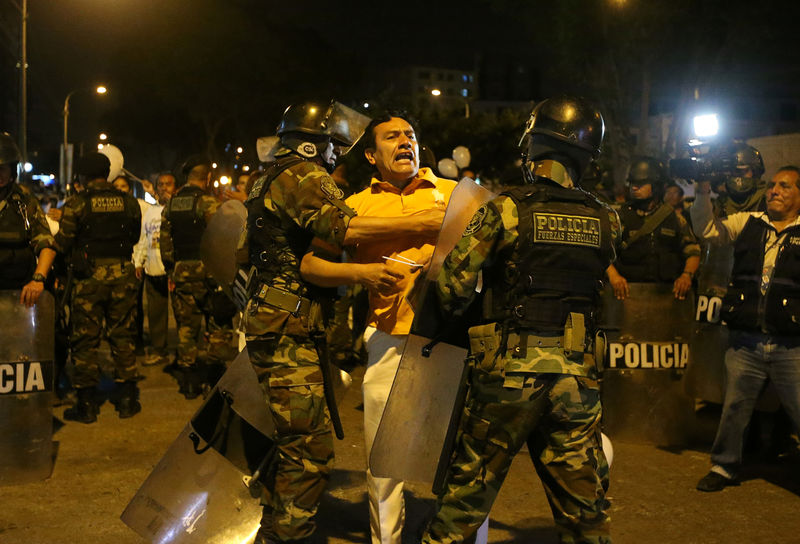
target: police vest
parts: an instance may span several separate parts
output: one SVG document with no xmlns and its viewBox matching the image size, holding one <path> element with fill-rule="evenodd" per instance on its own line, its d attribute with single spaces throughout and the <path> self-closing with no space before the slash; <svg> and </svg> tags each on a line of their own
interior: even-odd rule
<svg viewBox="0 0 800 544">
<path fill-rule="evenodd" d="M 790 227 L 783 231 L 783 241 L 779 250 L 771 280 L 763 296 L 760 289 L 765 252 L 765 246 L 768 230 L 776 230 L 762 219 L 751 216 L 736 241 L 734 247 L 734 264 L 730 283 L 723 302 L 721 315 L 731 329 L 752 330 L 761 330 L 780 335 L 800 335 L 800 226 Z"/>
<path fill-rule="evenodd" d="M 202 197 L 205 193 L 200 187 L 188 185 L 179 190 L 168 202 L 166 216 L 172 227 L 172 236 L 175 261 L 194 260 L 200 260 L 200 247 L 202 238 L 206 225 L 204 214 L 199 210 Z"/>
<path fill-rule="evenodd" d="M 133 206 L 139 206 L 135 199 L 126 195 L 115 189 L 89 189 L 82 195 L 87 213 L 83 221 L 81 221 L 76 239 L 76 245 L 83 250 L 85 256 L 91 259 L 100 258 L 111 258 L 130 259 L 134 245 L 138 240 L 140 232 L 140 226 Z"/>
<path fill-rule="evenodd" d="M 485 277 L 488 287 L 484 301 L 484 317 L 491 321 L 499 321 L 518 329 L 528 329 L 544 332 L 563 332 L 567 318 L 571 312 L 584 314 L 587 327 L 593 328 L 595 309 L 598 303 L 598 293 L 604 273 L 614 254 L 608 211 L 601 203 L 583 191 L 565 188 L 545 182 L 513 189 L 503 194 L 513 199 L 517 206 L 519 218 L 518 239 L 508 258 L 501 259 L 489 268 Z"/>
<path fill-rule="evenodd" d="M 681 227 L 678 219 L 674 213 L 668 216 L 651 232 L 635 241 L 629 246 L 620 251 L 615 266 L 619 272 L 627 281 L 640 282 L 673 282 L 682 272 L 685 259 L 682 253 Z M 632 234 L 642 228 L 647 218 L 638 214 L 630 205 L 624 205 L 618 214 L 624 230 L 622 239 L 623 245 Z"/>
<path fill-rule="evenodd" d="M 26 206 L 21 196 L 13 190 L 2 206 L 0 213 L 0 289 L 15 289 L 20 288 L 28 282 L 35 269 L 36 263 L 36 257 L 30 243 L 31 239 Z"/>
<path fill-rule="evenodd" d="M 257 268 L 259 281 L 269 285 L 275 278 L 280 276 L 286 279 L 286 283 L 293 283 L 293 280 L 299 280 L 299 268 L 303 255 L 307 252 L 314 235 L 300 227 L 293 221 L 284 219 L 279 215 L 266 209 L 264 205 L 264 198 L 272 182 L 284 171 L 305 161 L 296 155 L 287 155 L 279 158 L 273 162 L 262 177 L 256 181 L 246 204 L 248 212 L 247 219 L 248 242 L 250 263 Z M 302 296 L 306 293 L 294 293 Z"/>
</svg>

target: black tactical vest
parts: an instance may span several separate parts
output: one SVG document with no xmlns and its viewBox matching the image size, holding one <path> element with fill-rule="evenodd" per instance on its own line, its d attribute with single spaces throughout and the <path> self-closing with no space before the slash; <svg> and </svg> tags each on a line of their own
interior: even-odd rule
<svg viewBox="0 0 800 544">
<path fill-rule="evenodd" d="M 274 279 L 281 276 L 283 286 L 299 283 L 299 267 L 303 256 L 307 251 L 313 238 L 313 234 L 300 227 L 294 222 L 267 209 L 264 205 L 264 198 L 272 182 L 285 170 L 305 160 L 293 154 L 279 158 L 271 164 L 263 176 L 256 181 L 246 204 L 248 211 L 247 219 L 249 258 L 250 262 L 258 271 L 259 281 L 269 285 L 274 284 Z M 306 295 L 303 291 L 295 294 Z"/>
<path fill-rule="evenodd" d="M 731 329 L 752 330 L 761 330 L 780 335 L 800 335 L 800 225 L 786 229 L 775 264 L 772 277 L 765 295 L 761 294 L 760 288 L 765 252 L 765 242 L 768 231 L 775 229 L 762 219 L 751 216 L 736 241 L 734 247 L 734 264 L 730 284 L 723 300 L 722 317 Z"/>
<path fill-rule="evenodd" d="M 568 315 L 572 312 L 584 314 L 588 328 L 593 328 L 599 288 L 606 269 L 614 256 L 608 210 L 589 194 L 579 190 L 560 187 L 550 182 L 542 182 L 517 188 L 504 193 L 516 202 L 519 216 L 518 240 L 510 254 L 489 268 L 485 277 L 488 287 L 484 301 L 484 316 L 487 320 L 502 322 L 514 328 L 548 332 L 563 332 Z"/>
<path fill-rule="evenodd" d="M 138 240 L 140 232 L 140 224 L 137 220 L 136 210 L 132 207 L 139 206 L 135 199 L 113 188 L 105 189 L 89 189 L 80 196 L 85 200 L 86 217 L 80 224 L 76 239 L 76 246 L 82 250 L 88 259 L 103 258 L 110 258 L 131 259 L 133 247 Z"/>
<path fill-rule="evenodd" d="M 30 229 L 25 204 L 21 196 L 12 189 L 11 193 L 6 200 L 0 215 L 0 289 L 19 289 L 28 282 L 35 269 L 36 259 L 31 243 Z"/>
<path fill-rule="evenodd" d="M 200 209 L 201 198 L 205 193 L 201 188 L 191 185 L 185 185 L 168 201 L 166 216 L 172 227 L 172 236 L 175 261 L 194 260 L 200 260 L 200 247 L 202 238 L 206 225 L 204 216 Z"/>
<path fill-rule="evenodd" d="M 629 246 L 620 251 L 615 266 L 621 275 L 631 282 L 673 282 L 682 272 L 685 260 L 682 253 L 681 226 L 674 212 L 668 216 L 650 233 L 636 240 Z M 647 217 L 639 215 L 629 204 L 622 207 L 619 214 L 624 231 L 622 239 L 623 245 L 633 233 L 641 229 Z"/>
</svg>

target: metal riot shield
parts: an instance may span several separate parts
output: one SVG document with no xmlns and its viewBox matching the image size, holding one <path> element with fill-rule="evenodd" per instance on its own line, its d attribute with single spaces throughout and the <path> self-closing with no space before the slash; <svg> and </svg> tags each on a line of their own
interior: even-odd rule
<svg viewBox="0 0 800 544">
<path fill-rule="evenodd" d="M 418 301 L 414 303 L 415 317 L 372 448 L 369 461 L 371 471 L 375 476 L 433 483 L 445 442 L 453 435 L 452 422 L 457 422 L 460 415 L 460 405 L 457 401 L 464 388 L 466 348 L 443 341 L 435 344 L 428 357 L 423 351 L 442 328 L 437 308 L 427 309 L 437 304 L 434 283 L 445 257 L 457 243 L 476 210 L 495 195 L 468 179 L 458 184 L 451 196 L 435 250 Z M 466 325 L 456 332 L 466 336 Z M 453 410 L 458 403 L 459 409 Z"/>
<path fill-rule="evenodd" d="M 723 404 L 725 391 L 725 354 L 729 345 L 728 327 L 721 321 L 722 300 L 726 293 L 733 265 L 734 255 L 732 244 L 725 246 L 708 246 L 703 264 L 698 275 L 698 288 L 693 332 L 690 342 L 690 360 L 684 379 L 685 392 L 692 397 L 719 404 Z M 764 411 L 775 411 L 780 405 L 771 381 L 758 400 L 757 409 Z"/>
<path fill-rule="evenodd" d="M 268 469 L 274 454 L 274 424 L 267 406 L 267 402 L 245 349 L 237 357 L 132 499 L 121 516 L 122 521 L 147 540 L 158 544 L 179 543 L 227 544 L 252 541 L 259 526 L 262 513 L 258 476 Z"/>
<path fill-rule="evenodd" d="M 209 272 L 227 294 L 232 298 L 231 287 L 237 271 L 236 258 L 236 252 L 240 237 L 245 225 L 247 214 L 247 210 L 242 202 L 231 199 L 220 206 L 207 225 L 202 237 L 200 249 L 201 259 Z"/>
<path fill-rule="evenodd" d="M 48 291 L 43 292 L 34 308 L 28 308 L 19 303 L 21 291 L 2 290 L 0 294 L 0 327 L 3 337 L 0 343 L 0 486 L 28 483 L 45 479 L 50 476 L 53 466 L 52 419 L 52 393 L 54 389 L 54 329 L 55 323 L 54 298 Z"/>
<path fill-rule="evenodd" d="M 648 442 L 663 446 L 686 445 L 694 426 L 694 399 L 685 393 L 682 380 L 689 361 L 689 347 L 694 315 L 692 297 L 682 301 L 674 298 L 671 283 L 629 283 L 630 295 L 623 301 L 615 299 L 611 288 L 605 291 L 601 328 L 606 331 L 607 341 L 602 387 L 605 433 L 616 439 Z"/>
</svg>

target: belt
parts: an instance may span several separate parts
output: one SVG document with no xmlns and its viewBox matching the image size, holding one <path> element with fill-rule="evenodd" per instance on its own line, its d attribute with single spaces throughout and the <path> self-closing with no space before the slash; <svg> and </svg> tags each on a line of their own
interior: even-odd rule
<svg viewBox="0 0 800 544">
<path fill-rule="evenodd" d="M 304 317 L 308 316 L 311 305 L 311 301 L 308 299 L 287 291 L 266 284 L 262 284 L 256 294 L 256 298 L 261 302 L 267 305 L 290 313 L 296 317 L 302 316 Z"/>
</svg>

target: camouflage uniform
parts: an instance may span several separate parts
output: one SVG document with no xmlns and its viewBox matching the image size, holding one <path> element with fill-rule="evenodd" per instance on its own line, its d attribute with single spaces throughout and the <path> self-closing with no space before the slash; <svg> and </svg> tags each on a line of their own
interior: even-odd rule
<svg viewBox="0 0 800 544">
<path fill-rule="evenodd" d="M 0 289 L 19 289 L 29 282 L 36 266 L 36 256 L 45 248 L 54 249 L 54 240 L 51 234 L 43 211 L 34 197 L 26 192 L 18 185 L 10 183 L 6 189 L 0 189 Z"/>
<path fill-rule="evenodd" d="M 238 263 L 246 269 L 255 266 L 258 271 L 257 294 L 250 300 L 244 315 L 244 326 L 250 358 L 269 401 L 269 407 L 276 424 L 277 461 L 264 483 L 262 531 L 273 539 L 282 541 L 303 538 L 313 533 L 315 526 L 312 520 L 332 469 L 334 455 L 329 415 L 324 396 L 322 373 L 312 334 L 324 334 L 318 295 L 302 279 L 299 272 L 300 262 L 314 236 L 341 245 L 350 219 L 354 213 L 343 204 L 341 191 L 323 168 L 284 149 L 276 154 L 278 163 L 255 182 L 247 201 L 248 223 L 238 249 Z M 293 313 L 268 302 L 258 295 L 263 285 L 305 302 Z"/>
<path fill-rule="evenodd" d="M 84 193 L 70 197 L 63 206 L 63 217 L 55 241 L 59 251 L 67 254 L 71 251 L 70 265 L 75 276 L 71 297 L 71 329 L 70 340 L 75 371 L 73 383 L 77 388 L 89 388 L 98 385 L 101 370 L 96 352 L 102 336 L 104 319 L 107 339 L 110 345 L 116 381 L 125 382 L 137 379 L 138 375 L 134 351 L 134 314 L 136 303 L 137 282 L 131 258 L 133 245 L 138 241 L 141 221 L 141 209 L 133 196 L 114 190 L 109 182 L 90 181 Z M 94 219 L 115 216 L 111 223 L 92 224 Z"/>
<path fill-rule="evenodd" d="M 600 436 L 601 406 L 597 370 L 587 342 L 585 350 L 566 349 L 568 327 L 562 328 L 557 338 L 564 343 L 542 347 L 526 335 L 532 332 L 508 325 L 509 321 L 488 323 L 470 328 L 470 352 L 467 360 L 470 370 L 469 391 L 444 489 L 438 499 L 438 509 L 422 541 L 426 543 L 445 543 L 469 541 L 488 514 L 516 453 L 526 443 L 549 500 L 562 543 L 609 543 L 609 519 L 607 513 L 608 464 L 602 451 Z M 460 314 L 474 298 L 479 272 L 483 274 L 484 288 L 494 273 L 508 274 L 515 251 L 522 246 L 517 202 L 504 193 L 477 211 L 460 242 L 446 259 L 436 282 L 444 315 Z M 607 229 L 599 236 L 616 238 L 619 228 L 615 213 L 610 208 L 598 206 L 596 212 L 601 219 L 607 212 Z M 548 251 L 562 244 L 537 244 Z M 491 303 L 485 293 L 484 312 Z M 553 334 L 541 333 L 550 340 L 556 338 Z"/>
<path fill-rule="evenodd" d="M 179 367 L 187 369 L 195 367 L 198 351 L 198 338 L 204 316 L 206 321 L 206 329 L 209 334 L 207 359 L 209 363 L 224 364 L 235 354 L 231 352 L 233 333 L 231 324 L 216 323 L 212 313 L 212 298 L 217 289 L 217 285 L 206 269 L 199 257 L 199 242 L 202 232 L 193 233 L 197 243 L 193 250 L 196 254 L 187 256 L 176 255 L 174 240 L 176 235 L 176 229 L 188 227 L 176 227 L 171 220 L 170 204 L 168 203 L 162 212 L 162 221 L 159 237 L 161 257 L 167 272 L 176 285 L 171 295 L 178 331 L 177 363 Z M 208 223 L 220 205 L 218 200 L 207 194 L 201 194 L 195 211 L 200 220 L 196 228 L 201 229 Z M 193 198 L 192 191 L 200 191 L 200 189 L 187 184 L 174 195 L 172 199 L 182 198 L 187 201 Z"/>
</svg>

